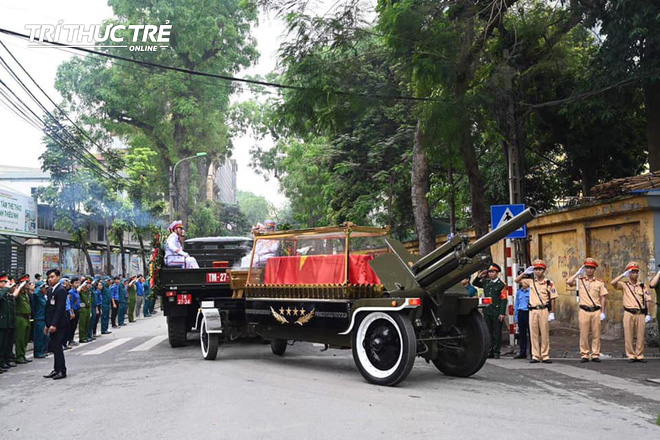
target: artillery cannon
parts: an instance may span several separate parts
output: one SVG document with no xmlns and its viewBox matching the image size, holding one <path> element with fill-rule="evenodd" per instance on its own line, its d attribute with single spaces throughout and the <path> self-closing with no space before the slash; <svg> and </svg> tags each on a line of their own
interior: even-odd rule
<svg viewBox="0 0 660 440">
<path fill-rule="evenodd" d="M 271 342 L 271 350 L 276 355 L 284 355 L 290 341 L 320 342 L 328 348 L 351 349 L 356 366 L 366 380 L 378 385 L 394 385 L 405 379 L 410 372 L 417 356 L 421 356 L 447 375 L 465 377 L 476 373 L 484 364 L 490 345 L 489 337 L 478 298 L 469 298 L 464 289 L 452 289 L 460 280 L 486 267 L 491 261 L 486 252 L 489 247 L 535 217 L 534 210 L 528 209 L 508 222 L 470 244 L 466 236 L 457 236 L 424 257 L 410 254 L 401 243 L 388 237 L 388 228 L 359 227 L 349 223 L 338 226 L 256 234 L 248 268 L 209 267 L 200 269 L 164 268 L 162 274 L 165 309 L 169 327 L 180 321 L 186 325 L 181 328 L 174 326 L 170 336 L 180 330 L 181 336 L 173 342 L 184 340 L 187 327 L 199 331 L 202 356 L 209 361 L 215 359 L 220 341 L 229 342 L 242 335 L 259 336 Z M 189 311 L 197 313 L 191 321 L 183 320 Z M 258 252 L 268 249 L 268 259 Z"/>
</svg>

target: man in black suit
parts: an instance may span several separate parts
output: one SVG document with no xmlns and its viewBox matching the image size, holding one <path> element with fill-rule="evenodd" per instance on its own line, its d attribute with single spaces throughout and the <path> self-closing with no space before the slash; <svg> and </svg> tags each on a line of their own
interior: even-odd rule
<svg viewBox="0 0 660 440">
<path fill-rule="evenodd" d="M 50 269 L 47 273 L 47 281 L 52 290 L 49 292 L 46 307 L 46 327 L 45 332 L 50 334 L 49 348 L 54 354 L 54 369 L 44 378 L 62 379 L 66 377 L 66 369 L 65 360 L 63 352 L 63 343 L 66 337 L 66 326 L 68 318 L 66 311 L 67 291 L 60 283 L 60 279 L 61 275 L 59 269 Z"/>
</svg>

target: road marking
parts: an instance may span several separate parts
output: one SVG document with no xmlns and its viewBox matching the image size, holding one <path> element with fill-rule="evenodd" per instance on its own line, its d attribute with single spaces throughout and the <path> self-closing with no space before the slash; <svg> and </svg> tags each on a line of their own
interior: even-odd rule
<svg viewBox="0 0 660 440">
<path fill-rule="evenodd" d="M 589 381 L 594 383 L 630 393 L 651 400 L 660 402 L 660 389 L 629 380 L 592 370 L 559 364 L 550 364 L 522 365 L 518 363 L 506 360 L 502 361 L 491 362 L 496 366 L 508 369 L 517 370 L 528 370 L 541 368 L 549 370 L 574 378 Z"/>
<path fill-rule="evenodd" d="M 115 348 L 129 341 L 134 338 L 120 338 L 91 351 L 83 353 L 84 356 L 89 355 L 98 355 Z"/>
<path fill-rule="evenodd" d="M 167 339 L 167 335 L 161 335 L 154 337 L 140 345 L 128 351 L 131 352 L 136 352 L 145 351 L 149 350 L 157 345 Z"/>
</svg>

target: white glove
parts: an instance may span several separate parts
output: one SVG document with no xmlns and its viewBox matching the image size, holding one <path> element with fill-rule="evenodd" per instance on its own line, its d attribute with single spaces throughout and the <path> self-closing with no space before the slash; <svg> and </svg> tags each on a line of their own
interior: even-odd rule
<svg viewBox="0 0 660 440">
<path fill-rule="evenodd" d="M 548 317 L 548 322 L 551 322 L 555 320 L 555 314 L 551 312 Z"/>
<path fill-rule="evenodd" d="M 601 312 L 600 316 L 600 320 L 603 321 L 604 321 L 606 317 L 605 313 Z"/>
<path fill-rule="evenodd" d="M 585 265 L 581 266 L 575 274 L 575 277 L 581 276 L 585 275 Z"/>
<path fill-rule="evenodd" d="M 646 315 L 645 319 L 645 323 L 649 323 L 651 320 L 652 319 L 650 315 Z"/>
<path fill-rule="evenodd" d="M 529 266 L 529 267 L 525 269 L 524 274 L 529 275 L 533 274 L 534 270 L 534 268 L 533 266 Z"/>
<path fill-rule="evenodd" d="M 623 274 L 624 277 L 629 277 L 630 273 L 630 270 L 626 270 Z"/>
<path fill-rule="evenodd" d="M 183 251 L 181 251 L 180 255 L 181 255 L 187 258 L 189 257 L 189 254 L 187 252 Z"/>
</svg>

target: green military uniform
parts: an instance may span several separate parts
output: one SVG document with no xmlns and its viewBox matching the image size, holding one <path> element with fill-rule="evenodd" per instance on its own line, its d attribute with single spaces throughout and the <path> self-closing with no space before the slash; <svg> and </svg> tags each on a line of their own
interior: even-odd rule
<svg viewBox="0 0 660 440">
<path fill-rule="evenodd" d="M 488 357 L 499 358 L 501 345 L 502 323 L 498 316 L 505 315 L 507 302 L 507 297 L 504 282 L 500 279 L 492 280 L 488 278 L 476 278 L 473 283 L 475 286 L 483 288 L 485 297 L 491 298 L 492 302 L 489 306 L 485 308 L 483 312 L 488 328 L 491 339 L 491 349 Z"/>
<path fill-rule="evenodd" d="M 22 364 L 27 362 L 25 355 L 27 346 L 29 340 L 30 324 L 31 308 L 29 294 L 27 288 L 25 286 L 15 299 L 15 347 L 16 363 Z"/>
<path fill-rule="evenodd" d="M 3 355 L 7 362 L 12 361 L 12 351 L 15 340 L 15 323 L 16 303 L 15 298 L 12 293 L 7 293 L 7 300 L 9 324 L 7 331 L 5 350 Z"/>
<path fill-rule="evenodd" d="M 129 322 L 135 322 L 135 315 L 134 315 L 137 297 L 136 292 L 136 287 L 134 283 L 128 287 L 128 314 Z"/>
<path fill-rule="evenodd" d="M 9 330 L 10 326 L 9 303 L 9 295 L 10 297 L 9 288 L 5 287 L 0 290 L 0 367 L 6 366 L 10 359 L 6 355 L 7 351 L 11 352 L 11 343 L 9 339 L 10 334 Z M 13 320 L 11 320 L 11 324 L 13 325 Z"/>
<path fill-rule="evenodd" d="M 92 296 L 90 289 L 86 287 L 79 292 L 80 296 L 80 307 L 79 312 L 80 316 L 79 323 L 79 336 L 80 342 L 87 342 L 91 340 L 88 337 L 89 328 L 91 316 Z"/>
</svg>

